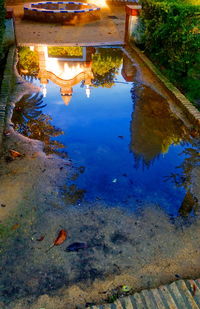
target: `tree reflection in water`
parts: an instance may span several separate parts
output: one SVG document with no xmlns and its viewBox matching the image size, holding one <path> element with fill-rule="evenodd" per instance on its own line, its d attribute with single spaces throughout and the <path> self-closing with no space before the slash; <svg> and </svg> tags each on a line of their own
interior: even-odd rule
<svg viewBox="0 0 200 309">
<path fill-rule="evenodd" d="M 196 213 L 199 207 L 199 202 L 196 196 L 193 195 L 191 191 L 192 179 L 192 174 L 195 168 L 200 167 L 200 140 L 196 138 L 195 138 L 190 141 L 190 143 L 192 147 L 189 147 L 184 150 L 182 154 L 186 155 L 186 157 L 181 165 L 177 167 L 180 171 L 179 173 L 175 173 L 170 175 L 168 179 L 172 180 L 176 185 L 178 187 L 182 187 L 186 190 L 186 194 L 179 210 L 179 214 L 183 216 L 188 216 L 193 210 L 195 214 Z"/>
<path fill-rule="evenodd" d="M 49 154 L 54 153 L 54 154 L 63 155 L 59 150 L 65 146 L 54 139 L 54 138 L 64 133 L 61 129 L 57 128 L 51 124 L 52 118 L 48 115 L 42 113 L 42 110 L 46 105 L 43 104 L 43 97 L 41 93 L 37 93 L 30 95 L 24 95 L 18 103 L 17 101 L 13 114 L 12 121 L 14 125 L 15 130 L 21 134 L 33 139 L 39 140 L 44 143 L 44 148 L 45 152 Z"/>
<path fill-rule="evenodd" d="M 122 62 L 122 59 L 123 55 L 121 50 L 119 49 L 107 48 L 101 48 L 93 55 L 92 60 L 92 71 L 94 75 L 94 78 L 92 82 L 92 85 L 96 87 L 102 87 L 111 88 L 115 83 L 114 79 L 117 73 Z"/>
<path fill-rule="evenodd" d="M 167 100 L 165 98 L 148 86 L 139 84 L 135 85 L 132 89 L 132 99 L 135 104 L 135 108 L 132 115 L 131 128 L 131 141 L 130 148 L 134 155 L 136 167 L 138 167 L 140 163 L 147 167 L 151 165 L 156 158 L 163 154 L 168 152 L 169 146 L 173 144 L 176 145 L 180 143 L 187 142 L 190 140 L 189 134 L 189 130 L 180 119 L 176 118 L 175 116 L 170 110 Z"/>
<path fill-rule="evenodd" d="M 18 69 L 20 74 L 25 74 L 31 76 L 37 76 L 37 75 L 39 72 L 39 57 L 37 52 L 30 50 L 30 48 L 28 47 L 18 47 L 18 57 L 19 55 Z"/>
<path fill-rule="evenodd" d="M 159 155 L 167 152 L 170 145 L 185 143 L 189 146 L 180 154 L 185 156 L 183 163 L 177 167 L 178 172 L 170 175 L 165 178 L 166 181 L 169 180 L 174 182 L 177 187 L 181 187 L 185 189 L 186 193 L 178 213 L 182 216 L 186 216 L 194 210 L 195 213 L 199 205 L 197 198 L 191 193 L 192 173 L 195 168 L 200 165 L 200 142 L 198 138 L 193 138 L 194 132 L 185 126 L 183 122 L 172 114 L 166 99 L 149 87 L 145 85 L 136 85 L 136 83 L 132 89 L 132 98 L 135 103 L 135 109 L 132 115 L 131 128 L 131 143 L 130 148 L 134 155 L 137 168 L 142 161 L 143 167 L 149 167 Z M 195 134 L 198 135 L 197 131 Z"/>
</svg>

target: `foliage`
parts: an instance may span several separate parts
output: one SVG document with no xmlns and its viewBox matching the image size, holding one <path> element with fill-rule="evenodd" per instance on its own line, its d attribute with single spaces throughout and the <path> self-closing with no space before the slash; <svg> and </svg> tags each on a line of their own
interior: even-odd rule
<svg viewBox="0 0 200 309">
<path fill-rule="evenodd" d="M 184 0 L 185 2 L 191 4 L 196 5 L 200 5 L 200 0 Z"/>
<path fill-rule="evenodd" d="M 82 57 L 83 53 L 83 48 L 78 46 L 76 47 L 71 46 L 67 47 L 51 46 L 52 47 L 48 47 L 48 55 L 52 57 Z"/>
<path fill-rule="evenodd" d="M 182 121 L 174 116 L 171 111 L 165 97 L 161 96 L 158 92 L 145 85 L 137 84 L 134 83 L 131 92 L 133 102 L 135 102 L 135 111 L 132 115 L 131 128 L 131 138 L 130 149 L 133 153 L 135 158 L 136 166 L 137 167 L 141 164 L 145 167 L 149 167 L 160 154 L 167 153 L 170 146 L 180 144 L 188 141 L 190 132 L 185 126 Z"/>
<path fill-rule="evenodd" d="M 4 22 L 5 14 L 4 4 L 4 0 L 0 0 L 0 59 L 1 59 L 3 51 L 3 44 L 2 46 L 4 32 L 5 28 Z"/>
<path fill-rule="evenodd" d="M 48 115 L 43 114 L 41 109 L 45 107 L 42 100 L 42 94 L 38 93 L 31 95 L 24 95 L 20 101 L 16 104 L 12 119 L 15 129 L 20 133 L 33 139 L 39 140 L 43 142 L 45 146 L 45 151 L 48 153 L 58 153 L 57 149 L 65 147 L 62 144 L 52 138 L 64 133 L 59 129 L 54 127 L 51 123 L 52 118 Z"/>
<path fill-rule="evenodd" d="M 193 2 L 189 0 L 186 1 L 164 0 L 159 1 L 155 0 L 140 0 L 143 6 L 142 15 L 142 20 L 145 27 L 144 40 L 143 42 L 145 50 L 149 57 L 161 67 L 172 82 L 173 82 L 194 102 L 199 99 L 200 87 L 199 71 L 200 61 L 200 30 L 199 28 L 200 20 L 198 15 L 200 11 L 200 6 L 191 4 Z"/>
<path fill-rule="evenodd" d="M 42 108 L 46 106 L 47 105 L 42 105 L 43 103 L 43 98 L 42 94 L 38 93 L 31 95 L 27 95 L 29 94 L 23 96 L 22 98 L 16 105 L 13 117 L 13 121 L 16 122 L 21 123 L 21 124 L 31 119 L 36 118 L 42 113 Z"/>
<path fill-rule="evenodd" d="M 174 173 L 172 174 L 168 177 L 165 179 L 172 179 L 176 186 L 178 187 L 182 187 L 186 190 L 190 190 L 191 184 L 192 173 L 195 168 L 200 167 L 200 155 L 199 157 L 200 149 L 200 144 L 199 139 L 195 138 L 190 140 L 191 146 L 193 147 L 189 147 L 184 150 L 182 154 L 186 156 L 186 157 L 181 165 L 177 167 L 177 171 L 179 169 L 180 172 Z"/>
<path fill-rule="evenodd" d="M 110 88 L 114 85 L 114 79 L 122 62 L 122 52 L 120 49 L 102 48 L 97 51 L 98 52 L 93 55 L 92 64 L 92 69 L 94 76 L 93 82 L 92 82 L 94 86 L 98 87 L 99 86 Z"/>
<path fill-rule="evenodd" d="M 117 71 L 114 67 L 113 69 L 109 69 L 111 70 L 107 72 L 102 75 L 98 74 L 94 74 L 94 79 L 92 81 L 92 85 L 96 87 L 100 87 L 110 88 L 115 84 L 114 79 L 116 75 Z"/>
<path fill-rule="evenodd" d="M 177 187 L 181 187 L 185 189 L 186 193 L 179 210 L 179 214 L 183 217 L 188 216 L 193 210 L 195 214 L 200 205 L 198 200 L 197 198 L 192 192 L 191 188 L 194 187 L 193 171 L 199 167 L 200 167 L 200 155 L 199 157 L 200 149 L 200 142 L 198 138 L 194 138 L 190 140 L 190 142 L 191 146 L 189 146 L 180 154 L 185 156 L 185 158 L 183 162 L 180 166 L 177 166 L 177 171 L 176 173 L 172 173 L 170 176 L 166 177 L 166 181 L 169 180 L 173 182 Z"/>
<path fill-rule="evenodd" d="M 32 51 L 28 48 L 30 47 L 19 47 L 18 52 L 19 58 L 18 69 L 19 67 L 19 72 L 24 73 L 30 75 L 37 75 L 39 71 L 39 57 L 37 52 L 36 51 Z"/>
</svg>

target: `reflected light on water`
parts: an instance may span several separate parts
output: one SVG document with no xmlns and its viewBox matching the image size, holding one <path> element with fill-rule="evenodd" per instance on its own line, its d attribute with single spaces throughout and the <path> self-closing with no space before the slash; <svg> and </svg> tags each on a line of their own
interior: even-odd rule
<svg viewBox="0 0 200 309">
<path fill-rule="evenodd" d="M 61 62 L 56 59 L 50 58 L 48 58 L 48 63 L 47 61 L 46 67 L 47 71 L 49 71 L 53 73 L 60 78 L 64 80 L 69 80 L 73 78 L 84 71 L 83 67 L 84 66 L 79 63 L 73 63 Z"/>
</svg>

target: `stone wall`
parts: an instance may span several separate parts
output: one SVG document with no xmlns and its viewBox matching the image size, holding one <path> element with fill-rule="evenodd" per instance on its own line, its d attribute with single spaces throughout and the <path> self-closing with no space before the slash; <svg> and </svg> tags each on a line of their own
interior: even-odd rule
<svg viewBox="0 0 200 309">
<path fill-rule="evenodd" d="M 9 101 L 10 95 L 12 91 L 15 81 L 15 77 L 13 71 L 14 61 L 15 51 L 15 47 L 13 46 L 11 47 L 10 48 L 8 54 L 5 68 L 3 78 L 1 87 L 0 92 L 0 148 L 1 150 L 2 138 L 3 140 L 3 135 L 5 124 L 6 110 L 7 104 Z"/>
</svg>

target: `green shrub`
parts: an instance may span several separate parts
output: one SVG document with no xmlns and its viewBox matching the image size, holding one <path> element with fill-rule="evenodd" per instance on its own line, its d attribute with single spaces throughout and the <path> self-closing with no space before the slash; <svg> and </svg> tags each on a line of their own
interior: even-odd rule
<svg viewBox="0 0 200 309">
<path fill-rule="evenodd" d="M 48 46 L 48 55 L 52 57 L 64 57 L 62 58 L 69 57 L 82 57 L 83 53 L 83 48 L 78 46 L 77 47 L 75 46 L 63 47 L 59 46 L 59 47 L 50 46 L 49 48 Z"/>
<path fill-rule="evenodd" d="M 23 74 L 27 74 L 33 76 L 38 74 L 39 70 L 39 57 L 37 52 L 35 51 L 30 50 L 30 48 L 25 46 L 23 47 L 19 47 L 18 51 L 19 59 L 18 68 L 20 73 Z"/>
<path fill-rule="evenodd" d="M 3 36 L 5 28 L 4 22 L 5 14 L 4 4 L 4 0 L 0 0 L 0 59 L 1 59 L 3 51 L 3 47 L 2 44 L 3 40 Z"/>
<path fill-rule="evenodd" d="M 146 52 L 154 62 L 158 64 L 171 81 L 175 83 L 193 102 L 199 100 L 200 96 L 200 68 L 200 30 L 199 26 L 200 22 L 200 5 L 194 5 L 192 0 L 167 0 L 160 1 L 156 0 L 141 0 L 143 8 L 142 13 L 142 21 L 144 25 L 144 39 L 143 43 Z"/>
<path fill-rule="evenodd" d="M 94 78 L 92 82 L 94 87 L 99 87 L 99 86 L 103 87 L 110 88 L 115 84 L 114 80 L 121 64 L 122 62 L 122 51 L 119 49 L 107 48 L 104 48 L 100 49 L 93 55 L 92 60 L 92 71 L 94 75 Z"/>
</svg>

